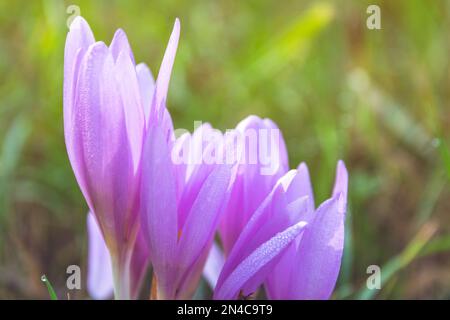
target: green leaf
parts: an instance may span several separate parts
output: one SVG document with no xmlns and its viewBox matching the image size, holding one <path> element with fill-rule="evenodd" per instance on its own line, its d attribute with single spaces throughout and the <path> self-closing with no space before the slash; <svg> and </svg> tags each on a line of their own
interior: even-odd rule
<svg viewBox="0 0 450 320">
<path fill-rule="evenodd" d="M 47 278 L 46 275 L 42 275 L 41 277 L 41 281 L 45 283 L 50 296 L 50 299 L 53 300 L 58 300 L 58 298 L 55 291 L 54 290 L 50 282 Z"/>
</svg>

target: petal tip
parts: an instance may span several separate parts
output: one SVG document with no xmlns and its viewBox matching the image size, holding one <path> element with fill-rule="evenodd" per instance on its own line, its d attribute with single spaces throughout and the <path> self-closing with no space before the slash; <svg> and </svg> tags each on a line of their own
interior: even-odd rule
<svg viewBox="0 0 450 320">
<path fill-rule="evenodd" d="M 88 28 L 90 29 L 89 25 L 85 19 L 82 16 L 78 15 L 73 19 L 71 24 L 70 25 L 70 31 L 71 31 L 87 27 Z"/>
</svg>

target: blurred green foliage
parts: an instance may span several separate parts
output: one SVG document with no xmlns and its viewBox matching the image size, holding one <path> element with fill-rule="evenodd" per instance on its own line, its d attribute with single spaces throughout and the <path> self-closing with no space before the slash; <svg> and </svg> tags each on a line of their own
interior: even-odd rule
<svg viewBox="0 0 450 320">
<path fill-rule="evenodd" d="M 40 279 L 46 273 L 60 296 L 65 296 L 65 268 L 72 263 L 81 264 L 85 273 L 86 247 L 85 221 L 87 209 L 68 162 L 63 138 L 62 105 L 63 58 L 68 5 L 77 4 L 99 40 L 109 43 L 115 30 L 120 27 L 126 31 L 137 61 L 146 62 L 156 75 L 175 16 L 180 18 L 182 29 L 180 43 L 170 87 L 168 105 L 176 126 L 192 130 L 194 120 L 208 121 L 220 129 L 232 128 L 249 113 L 272 118 L 282 130 L 288 146 L 291 167 L 303 160 L 309 165 L 318 202 L 328 197 L 333 182 L 336 160 L 344 158 L 350 173 L 350 206 L 347 221 L 346 249 L 335 298 L 450 298 L 450 292 L 450 207 L 448 183 L 450 176 L 449 136 L 450 54 L 450 0 L 349 1 L 277 1 L 261 0 L 239 1 L 57 1 L 0 1 L 0 298 L 47 298 L 48 294 Z M 366 268 L 372 264 L 380 265 L 384 273 L 382 291 L 366 292 Z M 366 29 L 367 7 L 375 2 L 381 7 L 382 30 Z M 84 290 L 70 294 L 76 298 L 87 297 Z"/>
</svg>

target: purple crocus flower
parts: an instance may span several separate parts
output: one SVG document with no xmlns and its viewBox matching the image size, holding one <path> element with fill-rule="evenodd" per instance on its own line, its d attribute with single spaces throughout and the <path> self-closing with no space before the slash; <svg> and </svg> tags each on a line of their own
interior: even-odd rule
<svg viewBox="0 0 450 320">
<path fill-rule="evenodd" d="M 252 114 L 240 122 L 234 130 L 243 138 L 237 146 L 240 150 L 239 155 L 237 173 L 233 186 L 231 197 L 225 210 L 219 229 L 220 236 L 223 246 L 225 255 L 228 255 L 241 232 L 249 220 L 251 216 L 270 192 L 280 177 L 289 170 L 286 147 L 281 132 L 273 121 L 269 119 L 262 119 Z M 276 132 L 277 136 L 270 137 Z M 263 146 L 267 147 L 264 153 Z"/>
<path fill-rule="evenodd" d="M 326 201 L 315 211 L 312 190 L 306 165 L 301 164 L 297 170 L 291 170 L 282 177 L 252 216 L 237 240 L 220 274 L 214 293 L 215 299 L 229 299 L 242 298 L 255 293 L 259 286 L 265 282 L 268 295 L 270 299 L 328 299 L 333 289 L 339 272 L 344 240 L 344 222 L 345 218 L 348 177 L 343 161 L 339 161 L 336 180 L 332 198 Z"/>
<path fill-rule="evenodd" d="M 299 197 L 297 186 L 300 178 L 296 170 L 291 170 L 278 181 L 269 194 L 253 214 L 241 233 L 233 247 L 223 267 L 214 292 L 214 299 L 233 299 L 245 297 L 255 293 L 257 289 L 265 280 L 268 274 L 275 265 L 279 256 L 297 236 L 303 233 L 307 224 L 302 218 L 306 215 L 309 201 L 308 197 Z"/>
<path fill-rule="evenodd" d="M 270 273 L 265 284 L 269 299 L 328 299 L 332 293 L 339 273 L 344 244 L 344 226 L 347 202 L 348 175 L 344 162 L 338 161 L 335 183 L 331 198 L 325 201 L 314 211 L 313 195 L 307 167 L 303 162 L 297 170 L 301 176 L 299 190 L 299 196 L 306 196 L 312 200 L 308 203 L 313 206 L 308 209 L 309 216 L 302 218 L 310 222 L 302 236 L 292 243 L 283 255 L 280 261 Z"/>
<path fill-rule="evenodd" d="M 151 253 L 151 260 L 154 272 L 153 297 L 157 299 L 187 299 L 192 297 L 199 279 L 215 233 L 224 204 L 228 198 L 231 182 L 231 168 L 227 165 L 197 163 L 174 163 L 172 155 L 173 151 L 182 149 L 188 153 L 195 153 L 203 145 L 205 152 L 214 145 L 205 143 L 200 132 L 210 129 L 210 125 L 204 125 L 191 134 L 183 134 L 172 146 L 160 126 L 151 126 L 143 150 L 142 184 L 141 191 L 141 225 Z"/>
<path fill-rule="evenodd" d="M 177 19 L 155 84 L 148 68 L 143 64 L 135 65 L 134 58 L 125 33 L 119 29 L 115 34 L 109 47 L 102 42 L 96 42 L 87 22 L 82 17 L 76 17 L 72 23 L 66 40 L 64 66 L 64 127 L 66 147 L 75 176 L 91 212 L 95 214 L 100 229 L 111 256 L 116 298 L 131 298 L 131 290 L 130 267 L 136 240 L 139 230 L 138 220 L 142 147 L 145 135 L 150 140 L 147 130 L 150 126 L 158 124 L 167 136 L 171 136 L 173 130 L 170 116 L 165 107 L 166 95 L 179 35 L 179 23 Z"/>
<path fill-rule="evenodd" d="M 159 299 L 187 299 L 193 295 L 202 270 L 218 224 L 223 205 L 227 198 L 229 193 L 231 174 L 231 168 L 226 165 L 199 165 L 192 169 L 184 165 L 175 165 L 171 156 L 170 142 L 160 126 L 151 126 L 144 146 L 143 157 L 141 199 L 141 225 L 150 248 L 154 277 L 154 288 L 153 297 Z M 203 141 L 197 141 L 195 132 L 193 136 L 185 135 L 179 138 L 177 145 L 190 142 L 191 149 L 183 149 L 194 153 L 196 144 Z"/>
</svg>

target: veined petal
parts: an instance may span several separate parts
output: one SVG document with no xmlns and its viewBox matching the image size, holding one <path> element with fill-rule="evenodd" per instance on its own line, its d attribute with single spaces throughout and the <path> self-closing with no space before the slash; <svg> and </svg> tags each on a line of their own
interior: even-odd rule
<svg viewBox="0 0 450 320">
<path fill-rule="evenodd" d="M 141 104 L 140 91 L 135 68 L 127 52 L 121 51 L 118 56 L 116 61 L 115 68 L 118 86 L 124 110 L 127 131 L 131 148 L 134 168 L 136 173 L 140 161 L 145 122 L 143 109 Z"/>
<path fill-rule="evenodd" d="M 74 93 L 77 78 L 78 68 L 76 64 L 78 52 L 83 52 L 78 59 L 80 61 L 89 46 L 95 42 L 93 34 L 87 22 L 81 16 L 77 16 L 72 23 L 66 39 L 64 57 L 64 108 L 71 108 L 73 103 Z"/>
<path fill-rule="evenodd" d="M 151 108 L 156 112 L 155 116 L 159 117 L 161 113 L 160 109 L 165 103 L 167 99 L 167 95 L 171 73 L 174 62 L 177 49 L 180 32 L 180 23 L 178 17 L 175 21 L 172 33 L 169 40 L 158 75 L 156 83 L 155 95 L 154 100 L 154 107 Z"/>
<path fill-rule="evenodd" d="M 230 198 L 227 204 L 227 206 L 223 215 L 219 226 L 220 238 L 223 245 L 225 254 L 229 255 L 242 230 L 245 226 L 245 219 L 243 219 L 242 215 L 244 211 L 245 204 L 244 203 L 244 196 L 243 192 L 244 184 L 242 175 L 237 174 L 235 178 L 232 188 Z"/>
<path fill-rule="evenodd" d="M 295 170 L 291 170 L 279 180 L 270 193 L 264 200 L 255 212 L 253 213 L 234 244 L 230 253 L 229 254 L 218 280 L 218 286 L 221 286 L 226 278 L 248 254 L 255 250 L 260 243 L 253 241 L 253 237 L 265 224 L 270 222 L 273 213 L 272 209 L 273 199 L 283 194 L 291 181 L 295 174 Z"/>
<path fill-rule="evenodd" d="M 87 288 L 90 296 L 95 299 L 107 299 L 112 297 L 114 288 L 113 285 L 113 278 L 110 254 L 107 248 L 100 230 L 93 214 L 89 212 L 87 218 L 88 238 L 88 265 Z"/>
<path fill-rule="evenodd" d="M 279 151 L 280 160 L 281 168 L 282 166 L 282 171 L 285 172 L 289 170 L 289 164 L 287 148 L 281 131 L 277 125 L 271 119 L 267 118 L 263 120 L 265 125 L 269 128 L 273 130 L 278 130 L 280 134 L 279 139 L 277 142 L 277 146 Z"/>
<path fill-rule="evenodd" d="M 146 141 L 144 145 L 142 161 L 141 208 L 141 227 L 148 244 L 151 255 L 152 262 L 157 279 L 158 287 L 162 294 L 170 297 L 175 294 L 173 280 L 176 276 L 176 272 L 173 268 L 175 263 L 178 228 L 177 213 L 176 183 L 173 170 L 170 151 L 168 147 L 161 128 L 157 126 L 151 126 L 147 133 Z"/>
<path fill-rule="evenodd" d="M 79 69 L 82 60 L 88 48 L 95 40 L 91 30 L 87 22 L 81 16 L 77 16 L 73 21 L 70 27 L 66 40 L 64 58 L 64 88 L 63 92 L 64 118 L 64 134 L 67 151 L 71 165 L 81 190 L 89 205 L 92 205 L 89 198 L 84 166 L 81 158 L 82 154 L 80 143 L 75 136 L 75 132 L 73 128 L 74 124 L 74 103 Z"/>
<path fill-rule="evenodd" d="M 313 211 L 315 210 L 314 199 L 314 195 L 311 182 L 309 173 L 307 165 L 303 162 L 298 166 L 297 170 L 298 174 L 297 172 L 298 184 L 292 189 L 295 190 L 295 197 L 297 197 L 308 196 L 310 200 L 309 207 L 310 210 Z"/>
<path fill-rule="evenodd" d="M 339 206 L 339 211 L 345 214 L 346 210 L 347 203 L 348 181 L 348 173 L 344 163 L 342 160 L 339 160 L 337 165 L 335 183 L 333 190 L 332 196 L 335 197 L 339 196 L 339 192 L 343 195 L 340 197 Z"/>
<path fill-rule="evenodd" d="M 142 101 L 142 105 L 145 117 L 145 122 L 147 125 L 149 117 L 152 102 L 155 88 L 155 82 L 152 74 L 150 70 L 146 64 L 141 63 L 136 66 L 136 72 L 139 84 L 140 93 Z"/>
<path fill-rule="evenodd" d="M 257 276 L 261 283 L 269 271 L 271 270 L 266 268 L 264 275 L 260 272 L 265 266 L 282 252 L 304 229 L 306 222 L 302 221 L 277 234 L 269 240 L 261 245 L 237 266 L 231 274 L 217 290 L 214 295 L 214 299 L 232 299 L 236 298 L 245 284 L 253 278 Z"/>
<path fill-rule="evenodd" d="M 179 201 L 185 188 L 186 180 L 186 176 L 187 158 L 189 155 L 191 139 L 190 133 L 186 132 L 176 139 L 173 145 L 172 150 L 172 158 L 174 162 L 174 165 L 176 173 L 177 185 L 177 198 Z"/>
<path fill-rule="evenodd" d="M 120 52 L 124 52 L 129 56 L 131 60 L 133 65 L 135 64 L 134 56 L 132 50 L 125 32 L 121 29 L 118 29 L 115 33 L 109 48 L 115 61 L 118 59 Z"/>
<path fill-rule="evenodd" d="M 230 177 L 230 168 L 225 165 L 219 165 L 209 174 L 199 192 L 193 204 L 185 222 L 180 236 L 177 258 L 178 264 L 184 268 L 188 268 L 198 257 L 213 237 L 218 223 L 219 216 L 226 193 Z"/>
<path fill-rule="evenodd" d="M 251 216 L 269 194 L 279 178 L 284 174 L 287 169 L 287 156 L 286 151 L 281 133 L 274 123 L 268 119 L 262 119 L 256 116 L 252 115 L 242 120 L 237 126 L 235 131 L 229 132 L 226 138 L 227 147 L 230 143 L 237 148 L 237 174 L 233 185 L 232 196 L 227 207 L 219 229 L 221 237 L 223 241 L 226 254 L 229 254 L 235 242 Z M 237 144 L 232 141 L 237 139 Z"/>
<path fill-rule="evenodd" d="M 285 289 L 283 292 L 286 296 L 276 297 L 272 298 L 285 299 L 328 299 L 333 291 L 339 272 L 344 243 L 344 225 L 345 215 L 339 211 L 338 198 L 333 198 L 326 201 L 320 206 L 315 214 L 315 217 L 304 233 L 297 249 L 297 254 L 293 263 L 296 267 L 295 274 L 292 273 L 290 290 Z"/>
<path fill-rule="evenodd" d="M 74 133 L 76 140 L 82 145 L 82 153 L 78 158 L 83 160 L 89 196 L 87 200 L 98 219 L 106 241 L 110 245 L 111 232 L 125 236 L 122 232 L 127 227 L 120 219 L 128 213 L 133 192 L 133 172 L 129 149 L 129 144 L 124 123 L 124 114 L 118 94 L 116 79 L 114 75 L 114 66 L 112 57 L 104 43 L 99 42 L 90 46 L 80 67 L 76 100 L 76 106 L 77 110 L 74 116 Z"/>
</svg>

